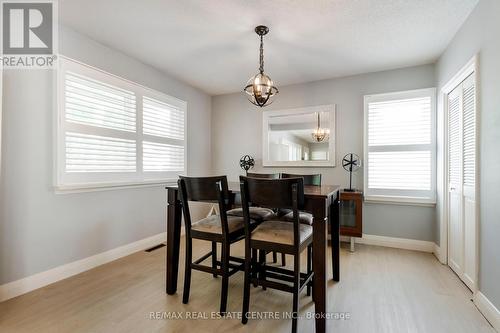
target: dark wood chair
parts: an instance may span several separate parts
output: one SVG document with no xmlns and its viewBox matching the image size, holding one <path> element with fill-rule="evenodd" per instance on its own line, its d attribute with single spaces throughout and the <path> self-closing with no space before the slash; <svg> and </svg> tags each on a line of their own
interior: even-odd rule
<svg viewBox="0 0 500 333">
<path fill-rule="evenodd" d="M 285 179 L 290 178 L 303 178 L 305 186 L 321 186 L 321 174 L 315 174 L 303 175 L 295 174 L 281 173 L 281 178 Z M 299 211 L 299 218 L 300 222 L 305 224 L 312 225 L 313 221 L 313 215 L 307 212 Z M 281 209 L 278 214 L 282 220 L 289 221 L 293 221 L 293 214 L 291 210 Z M 285 256 L 286 255 L 282 254 L 282 265 L 285 266 L 286 262 Z M 304 207 L 299 207 L 300 210 Z"/>
<path fill-rule="evenodd" d="M 255 173 L 247 173 L 247 177 L 265 179 L 278 179 L 280 178 L 280 174 L 278 173 L 269 174 Z"/>
<path fill-rule="evenodd" d="M 292 333 L 297 332 L 297 316 L 299 304 L 299 294 L 302 289 L 307 286 L 307 294 L 310 295 L 313 275 L 312 266 L 312 251 L 313 227 L 299 222 L 299 209 L 304 203 L 304 187 L 302 178 L 294 178 L 274 180 L 240 177 L 242 202 L 245 224 L 245 270 L 242 324 L 247 324 L 248 318 L 250 295 L 250 283 L 267 288 L 271 288 L 293 293 L 293 306 Z M 280 208 L 291 209 L 293 213 L 293 224 L 279 219 L 264 221 L 253 229 L 249 208 L 254 205 L 273 209 Z M 257 263 L 255 256 L 251 255 L 257 251 L 276 251 L 292 255 L 294 259 L 293 271 L 279 267 L 268 266 L 260 259 Z M 300 254 L 307 249 L 307 273 L 300 273 Z"/>
<path fill-rule="evenodd" d="M 178 183 L 185 223 L 186 244 L 185 263 L 185 273 L 183 299 L 183 303 L 187 304 L 189 299 L 192 269 L 210 273 L 215 277 L 222 275 L 222 283 L 220 309 L 221 315 L 226 312 L 228 289 L 228 278 L 239 270 L 243 270 L 244 260 L 230 256 L 230 245 L 244 238 L 244 221 L 243 217 L 227 216 L 226 212 L 231 203 L 226 176 L 193 178 L 180 176 Z M 220 215 L 213 215 L 193 223 L 192 223 L 188 201 L 218 203 Z M 198 239 L 212 242 L 212 251 L 192 262 L 192 239 Z M 221 243 L 221 260 L 217 262 L 217 243 Z M 202 265 L 201 263 L 211 257 L 212 261 L 211 266 Z M 254 220 L 249 219 L 250 229 L 254 227 Z"/>
<path fill-rule="evenodd" d="M 303 178 L 305 187 L 306 186 L 321 186 L 321 174 L 317 174 L 303 175 L 295 174 L 281 173 L 281 178 L 285 179 L 290 178 L 299 178 L 297 177 Z"/>
<path fill-rule="evenodd" d="M 250 209 L 250 214 L 252 219 L 259 223 L 269 219 L 276 218 L 276 214 L 273 210 L 266 208 L 251 206 Z M 247 177 L 263 179 L 280 179 L 280 173 L 269 174 L 257 173 L 247 173 Z M 227 215 L 232 216 L 243 217 L 243 213 L 242 208 L 235 208 L 227 211 Z M 273 262 L 276 263 L 277 261 L 277 253 L 273 251 Z M 283 259 L 284 255 L 282 255 L 282 263 Z"/>
</svg>

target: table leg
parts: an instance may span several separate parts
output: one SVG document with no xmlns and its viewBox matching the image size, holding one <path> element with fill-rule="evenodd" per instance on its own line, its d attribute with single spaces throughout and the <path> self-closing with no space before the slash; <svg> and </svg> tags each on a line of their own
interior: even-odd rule
<svg viewBox="0 0 500 333">
<path fill-rule="evenodd" d="M 167 213 L 167 245 L 166 268 L 166 290 L 167 294 L 175 294 L 177 289 L 177 285 L 179 261 L 180 235 L 181 231 L 181 219 L 182 215 L 181 204 L 178 198 L 178 190 L 168 189 L 167 192 L 167 200 L 168 204 Z"/>
<path fill-rule="evenodd" d="M 326 213 L 325 201 L 322 201 L 314 204 L 313 214 L 314 218 L 313 227 L 313 262 L 314 278 L 313 297 L 315 304 L 315 323 L 316 333 L 322 333 L 326 332 L 326 321 L 325 317 L 326 311 L 326 297 L 327 287 L 326 283 L 327 277 L 326 271 L 327 265 L 326 255 L 327 249 L 327 236 L 328 232 L 325 213 Z"/>
<path fill-rule="evenodd" d="M 332 260 L 332 277 L 334 281 L 339 281 L 340 279 L 340 230 L 339 199 L 337 195 L 330 206 L 330 212 L 329 216 L 331 236 Z"/>
</svg>

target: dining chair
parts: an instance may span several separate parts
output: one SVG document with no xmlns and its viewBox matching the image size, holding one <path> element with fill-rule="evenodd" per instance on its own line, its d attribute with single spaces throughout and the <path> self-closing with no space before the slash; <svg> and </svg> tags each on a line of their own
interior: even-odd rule
<svg viewBox="0 0 500 333">
<path fill-rule="evenodd" d="M 296 178 L 298 177 L 303 178 L 305 187 L 306 186 L 321 186 L 321 174 L 315 174 L 303 175 L 295 174 L 281 173 L 281 178 Z"/>
<path fill-rule="evenodd" d="M 304 203 L 304 187 L 302 178 L 294 178 L 273 180 L 252 178 L 240 176 L 240 183 L 245 225 L 245 269 L 242 320 L 243 325 L 247 323 L 250 303 L 250 282 L 255 285 L 293 293 L 292 333 L 297 332 L 297 318 L 299 302 L 299 294 L 307 285 L 307 295 L 310 296 L 313 275 L 312 266 L 312 251 L 313 227 L 299 222 L 299 209 Z M 272 209 L 281 208 L 291 209 L 294 217 L 292 223 L 276 219 L 265 221 L 253 229 L 249 208 L 253 205 Z M 293 271 L 280 267 L 269 266 L 261 261 L 257 262 L 251 253 L 257 251 L 276 251 L 292 255 L 294 259 Z M 300 273 L 300 254 L 307 249 L 307 273 Z"/>
<path fill-rule="evenodd" d="M 280 174 L 278 173 L 269 174 L 257 173 L 247 173 L 247 177 L 257 178 L 264 179 L 278 179 L 280 178 Z"/>
<path fill-rule="evenodd" d="M 228 291 L 228 278 L 239 270 L 243 270 L 244 260 L 240 258 L 230 257 L 230 245 L 244 238 L 244 217 L 228 216 L 226 212 L 230 202 L 227 180 L 226 176 L 210 177 L 188 177 L 180 176 L 178 183 L 184 215 L 186 242 L 184 288 L 183 295 L 183 303 L 187 304 L 189 300 L 192 269 L 210 273 L 215 277 L 222 275 L 222 282 L 220 306 L 220 314 L 226 313 Z M 193 223 L 191 217 L 188 201 L 215 203 L 219 205 L 219 214 L 210 216 Z M 212 251 L 192 262 L 192 239 L 204 240 L 212 242 Z M 221 243 L 221 260 L 217 262 L 217 243 Z M 212 261 L 210 266 L 200 264 L 210 257 Z M 253 228 L 255 224 L 254 219 L 249 219 L 249 229 Z"/>
<path fill-rule="evenodd" d="M 295 174 L 281 173 L 281 178 L 285 179 L 290 178 L 303 178 L 305 186 L 321 186 L 321 174 L 315 174 L 303 175 Z M 310 213 L 302 211 L 299 211 L 299 219 L 300 223 L 309 224 L 307 225 L 312 225 L 313 221 L 313 215 Z M 291 210 L 281 209 L 278 214 L 282 220 L 289 221 L 293 221 L 293 213 Z M 284 254 L 282 254 L 282 266 L 286 266 L 286 260 Z M 299 207 L 300 210 L 304 207 Z"/>
<path fill-rule="evenodd" d="M 272 209 L 265 208 L 253 206 L 250 209 L 250 214 L 252 219 L 259 223 L 272 218 L 276 218 L 276 214 Z M 247 177 L 265 179 L 280 179 L 280 173 L 267 174 L 259 173 L 247 173 Z M 242 208 L 235 208 L 227 211 L 227 215 L 241 217 L 243 217 L 243 213 Z M 273 251 L 273 263 L 277 263 L 277 253 Z M 284 254 L 282 255 L 282 263 L 283 261 Z"/>
</svg>

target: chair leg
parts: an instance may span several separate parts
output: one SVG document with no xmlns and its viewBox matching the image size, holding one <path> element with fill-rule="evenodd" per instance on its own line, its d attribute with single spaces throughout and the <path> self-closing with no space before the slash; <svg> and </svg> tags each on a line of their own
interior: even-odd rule
<svg viewBox="0 0 500 333">
<path fill-rule="evenodd" d="M 191 237 L 187 236 L 186 239 L 186 243 L 185 264 L 184 287 L 183 294 L 183 304 L 187 304 L 189 300 L 190 288 L 191 278 L 191 274 L 192 252 L 192 241 Z"/>
<path fill-rule="evenodd" d="M 292 316 L 293 314 L 292 321 L 292 333 L 296 333 L 297 331 L 297 327 L 299 300 L 300 277 L 300 255 L 301 254 L 297 253 L 294 256 L 294 272 L 293 295 L 293 309 Z"/>
<path fill-rule="evenodd" d="M 250 281 L 252 272 L 251 269 L 251 253 L 249 248 L 247 248 L 245 252 L 245 264 L 244 287 L 243 304 L 242 309 L 242 324 L 246 324 L 248 321 L 248 317 L 250 297 Z"/>
<path fill-rule="evenodd" d="M 259 250 L 259 265 L 258 263 L 259 271 L 259 280 L 265 280 L 265 267 L 264 267 L 266 263 L 266 252 L 263 250 Z M 264 285 L 261 289 L 266 290 L 266 288 Z"/>
<path fill-rule="evenodd" d="M 217 268 L 217 262 L 216 264 L 217 256 L 217 242 L 212 242 L 212 269 L 216 270 Z M 217 273 L 214 273 L 213 276 L 215 278 L 219 277 L 218 276 Z"/>
<path fill-rule="evenodd" d="M 229 271 L 230 245 L 228 241 L 223 241 L 222 246 L 222 261 L 221 259 L 222 267 L 222 284 L 221 293 L 220 314 L 223 315 L 226 313 L 228 293 Z"/>
<path fill-rule="evenodd" d="M 286 266 L 286 255 L 283 253 L 281 253 L 281 258 L 282 264 L 280 265 L 285 266 Z"/>
<path fill-rule="evenodd" d="M 311 274 L 310 273 L 312 270 L 312 244 L 307 247 L 307 274 Z M 309 282 L 307 285 L 306 289 L 307 293 L 307 297 L 311 295 L 311 290 L 312 282 Z"/>
<path fill-rule="evenodd" d="M 277 263 L 277 252 L 275 251 L 272 252 L 273 258 L 273 263 Z"/>
<path fill-rule="evenodd" d="M 257 264 L 257 249 L 252 249 L 251 252 L 251 264 L 252 278 L 256 279 L 257 277 L 257 268 L 256 270 Z M 256 287 L 257 287 L 257 283 L 255 282 L 253 282 L 253 286 Z"/>
</svg>

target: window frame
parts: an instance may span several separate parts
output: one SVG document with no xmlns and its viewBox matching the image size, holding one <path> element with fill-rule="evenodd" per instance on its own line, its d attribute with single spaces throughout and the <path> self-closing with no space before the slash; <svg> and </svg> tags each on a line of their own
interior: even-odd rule
<svg viewBox="0 0 500 333">
<path fill-rule="evenodd" d="M 364 150 L 364 194 L 366 202 L 392 203 L 396 204 L 413 205 L 434 206 L 436 203 L 436 193 L 437 163 L 436 163 L 437 149 L 436 88 L 426 88 L 424 89 L 410 90 L 378 94 L 364 95 L 364 136 L 363 140 Z M 368 154 L 370 151 L 416 151 L 423 146 L 428 146 L 419 144 L 411 145 L 402 145 L 405 149 L 403 150 L 396 145 L 389 145 L 379 146 L 375 149 L 371 150 L 368 144 L 368 107 L 370 103 L 404 99 L 418 98 L 421 97 L 431 97 L 431 141 L 430 145 L 431 151 L 431 189 L 428 191 L 395 190 L 387 189 L 380 191 L 368 189 L 369 172 L 368 167 L 369 163 Z"/>
<path fill-rule="evenodd" d="M 187 163 L 188 147 L 187 137 L 188 123 L 187 102 L 97 68 L 64 56 L 59 56 L 58 63 L 58 70 L 54 72 L 55 84 L 54 132 L 54 188 L 56 193 L 75 192 L 112 189 L 128 187 L 139 187 L 173 183 L 177 180 L 179 173 L 186 174 L 188 167 Z M 65 74 L 68 70 L 111 85 L 134 92 L 136 99 L 136 132 L 130 132 L 67 122 L 65 118 Z M 75 130 L 79 133 L 101 135 L 107 135 L 116 138 L 133 139 L 136 144 L 136 172 L 106 172 L 84 173 L 77 175 L 72 175 L 65 172 L 66 165 L 65 146 L 65 132 Z M 184 140 L 178 140 L 144 134 L 142 126 L 143 116 L 142 106 L 144 97 L 151 98 L 174 106 L 182 110 L 184 114 Z M 184 149 L 184 170 L 172 172 L 143 171 L 143 141 L 159 143 L 170 143 L 174 141 L 181 142 Z"/>
</svg>

